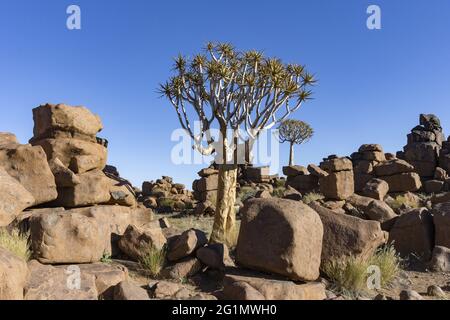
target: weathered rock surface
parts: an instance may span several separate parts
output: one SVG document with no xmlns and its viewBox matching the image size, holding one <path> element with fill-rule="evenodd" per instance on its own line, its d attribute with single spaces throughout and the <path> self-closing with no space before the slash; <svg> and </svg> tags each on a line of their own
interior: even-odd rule
<svg viewBox="0 0 450 320">
<path fill-rule="evenodd" d="M 8 144 L 6 145 L 0 146 L 0 167 L 3 167 L 9 175 L 19 181 L 21 185 L 32 194 L 35 200 L 34 205 L 42 204 L 56 199 L 57 193 L 55 179 L 47 162 L 46 156 L 42 148 L 38 146 L 34 147 L 29 145 L 14 145 Z"/>
<path fill-rule="evenodd" d="M 353 216 L 337 214 L 330 210 L 323 207 L 316 202 L 311 202 L 310 206 L 318 213 L 323 224 L 324 233 L 321 259 L 323 263 L 339 258 L 352 256 L 363 259 L 371 257 L 377 248 L 386 242 L 386 239 L 379 222 L 364 220 Z"/>
<path fill-rule="evenodd" d="M 384 200 L 385 197 L 389 191 L 389 187 L 388 183 L 383 180 L 374 178 L 369 181 L 365 186 L 362 191 L 362 195 L 378 200 Z"/>
<path fill-rule="evenodd" d="M 30 219 L 31 245 L 34 253 L 34 257 L 42 263 L 62 264 L 98 262 L 109 249 L 106 244 L 110 243 L 111 233 L 109 224 L 102 224 L 93 217 L 89 217 L 78 212 L 65 212 L 62 210 L 49 210 L 37 215 L 33 215 Z"/>
<path fill-rule="evenodd" d="M 161 228 L 141 228 L 134 225 L 129 225 L 125 232 L 118 242 L 119 247 L 121 251 L 134 260 L 139 261 L 148 251 L 152 247 L 158 250 L 162 250 L 166 243 L 166 238 L 162 232 Z"/>
<path fill-rule="evenodd" d="M 58 133 L 66 132 L 71 134 L 71 137 L 79 138 L 96 136 L 95 135 L 103 129 L 102 123 L 99 116 L 93 114 L 91 111 L 84 107 L 74 107 L 62 104 L 53 105 L 51 104 L 46 104 L 33 109 L 34 129 L 33 131 L 35 139 L 50 138 L 56 137 Z"/>
<path fill-rule="evenodd" d="M 326 299 L 325 286 L 321 283 L 314 282 L 303 284 L 297 284 L 293 282 L 267 276 L 255 273 L 244 273 L 242 274 L 227 274 L 224 279 L 224 298 L 228 300 L 322 300 Z"/>
<path fill-rule="evenodd" d="M 98 293 L 95 281 L 95 276 L 91 274 L 80 272 L 80 267 L 75 265 L 60 267 L 56 267 L 40 264 L 37 260 L 33 260 L 27 263 L 31 274 L 30 279 L 25 288 L 25 300 L 98 300 Z"/>
<path fill-rule="evenodd" d="M 175 280 L 184 279 L 191 277 L 200 271 L 202 267 L 200 260 L 195 257 L 187 257 L 177 261 L 168 265 L 160 272 L 160 276 L 165 279 L 171 279 Z"/>
<path fill-rule="evenodd" d="M 236 249 L 236 260 L 238 264 L 257 270 L 269 272 L 286 276 L 294 280 L 316 280 L 319 275 L 320 258 L 322 245 L 323 229 L 319 216 L 307 206 L 299 202 L 281 199 L 253 199 L 246 202 L 241 212 L 242 216 L 241 228 Z"/>
<path fill-rule="evenodd" d="M 171 243 L 168 250 L 167 257 L 169 261 L 176 261 L 186 257 L 194 253 L 196 249 L 204 246 L 208 241 L 206 236 L 204 232 L 199 230 L 191 229 L 184 232 Z"/>
<path fill-rule="evenodd" d="M 7 250 L 1 247 L 0 248 L 0 300 L 23 300 L 24 296 L 24 288 L 28 280 L 29 276 L 29 271 L 26 262 Z"/>
<path fill-rule="evenodd" d="M 433 218 L 435 230 L 435 240 L 434 242 L 436 246 L 441 246 L 445 247 L 450 248 L 450 202 L 446 202 L 441 204 L 437 204 L 433 209 L 432 214 L 433 212 Z"/>
<path fill-rule="evenodd" d="M 138 301 L 151 300 L 148 292 L 144 289 L 127 281 L 123 281 L 114 287 L 114 292 L 113 294 L 114 300 L 127 300 Z"/>
<path fill-rule="evenodd" d="M 413 254 L 420 258 L 427 260 L 431 257 L 431 252 L 433 248 L 433 222 L 430 212 L 425 208 L 413 210 L 398 217 L 390 231 L 389 236 L 389 242 L 392 243 L 397 252 L 403 257 L 407 257 Z"/>
<path fill-rule="evenodd" d="M 35 203 L 35 200 L 31 193 L 22 186 L 17 180 L 13 178 L 0 166 L 0 227 L 8 226 L 23 210 L 31 206 Z"/>
<path fill-rule="evenodd" d="M 440 246 L 436 246 L 433 250 L 432 258 L 430 262 L 429 267 L 432 271 L 437 272 L 450 272 L 450 248 Z"/>
</svg>

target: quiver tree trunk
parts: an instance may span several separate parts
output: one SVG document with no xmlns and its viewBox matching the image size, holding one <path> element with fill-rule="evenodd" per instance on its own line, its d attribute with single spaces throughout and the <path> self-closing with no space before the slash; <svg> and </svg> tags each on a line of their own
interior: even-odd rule
<svg viewBox="0 0 450 320">
<path fill-rule="evenodd" d="M 293 166 L 294 164 L 294 144 L 292 141 L 290 144 L 289 162 L 289 166 Z"/>
<path fill-rule="evenodd" d="M 210 241 L 212 243 L 223 243 L 229 246 L 234 246 L 236 234 L 235 230 L 236 214 L 235 209 L 237 178 L 237 159 L 236 154 L 231 155 L 226 134 L 226 128 L 222 128 L 221 132 L 223 141 L 222 150 L 222 164 L 219 164 L 218 189 L 217 194 L 216 210 L 214 223 Z M 233 143 L 235 143 L 235 139 L 233 139 Z M 231 160 L 227 158 L 231 156 Z"/>
<path fill-rule="evenodd" d="M 214 223 L 210 241 L 212 243 L 224 243 L 230 246 L 234 245 L 236 234 L 235 230 L 236 214 L 235 209 L 237 177 L 237 165 L 233 164 L 223 164 L 219 166 L 218 188 L 216 210 Z"/>
</svg>

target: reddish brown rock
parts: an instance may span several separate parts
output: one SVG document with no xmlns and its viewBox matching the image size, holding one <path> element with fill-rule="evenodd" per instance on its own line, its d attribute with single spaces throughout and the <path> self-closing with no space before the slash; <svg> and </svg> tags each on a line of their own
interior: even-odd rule
<svg viewBox="0 0 450 320">
<path fill-rule="evenodd" d="M 238 264 L 257 270 L 269 272 L 286 276 L 294 280 L 316 280 L 319 275 L 320 257 L 322 245 L 323 228 L 317 213 L 300 202 L 274 198 L 272 199 L 256 199 L 248 200 L 242 210 L 242 221 L 236 251 L 236 260 Z"/>
</svg>

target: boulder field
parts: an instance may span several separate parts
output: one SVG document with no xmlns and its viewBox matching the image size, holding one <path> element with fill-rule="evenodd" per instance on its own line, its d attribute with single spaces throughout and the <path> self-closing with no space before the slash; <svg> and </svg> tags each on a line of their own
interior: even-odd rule
<svg viewBox="0 0 450 320">
<path fill-rule="evenodd" d="M 406 147 L 396 154 L 384 152 L 380 144 L 365 144 L 349 157 L 329 156 L 317 165 L 283 167 L 285 178 L 270 174 L 268 167 L 255 167 L 250 164 L 240 165 L 238 172 L 238 199 L 236 207 L 240 224 L 235 245 L 208 244 L 208 230 L 194 226 L 196 222 L 214 215 L 218 184 L 218 170 L 215 164 L 198 172 L 199 178 L 192 183 L 192 192 L 166 175 L 153 181 L 145 181 L 139 189 L 122 177 L 114 166 L 107 165 L 109 141 L 98 136 L 103 128 L 102 119 L 84 107 L 46 104 L 33 109 L 34 129 L 28 144 L 20 144 L 13 133 L 0 133 L 0 236 L 22 237 L 29 245 L 30 257 L 21 255 L 5 242 L 0 242 L 0 300 L 139 300 L 162 299 L 197 300 L 313 300 L 336 299 L 323 272 L 327 264 L 349 258 L 369 260 L 379 248 L 390 245 L 406 260 L 412 257 L 425 266 L 427 272 L 445 273 L 450 271 L 450 139 L 445 139 L 439 119 L 433 115 L 421 115 L 417 126 L 408 134 Z M 414 299 L 421 297 L 414 290 L 403 290 L 398 299 Z M 176 224 L 177 219 L 184 219 L 188 224 Z M 441 292 L 439 288 L 430 288 L 430 292 Z"/>
</svg>

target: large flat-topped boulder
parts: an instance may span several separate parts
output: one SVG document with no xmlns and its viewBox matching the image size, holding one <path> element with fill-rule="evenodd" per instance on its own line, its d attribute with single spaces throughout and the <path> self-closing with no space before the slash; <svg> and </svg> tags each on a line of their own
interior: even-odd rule
<svg viewBox="0 0 450 320">
<path fill-rule="evenodd" d="M 283 279 L 253 272 L 240 271 L 232 273 L 226 274 L 224 278 L 224 291 L 223 289 L 224 298 L 228 300 L 314 300 L 326 300 L 325 285 L 319 282 L 297 283 Z"/>
<path fill-rule="evenodd" d="M 42 263 L 58 264 L 85 263 L 98 262 L 105 253 L 110 253 L 107 245 L 111 240 L 111 228 L 109 224 L 102 223 L 94 217 L 90 217 L 78 212 L 74 212 L 57 210 L 51 211 L 50 210 L 37 215 L 33 215 L 30 219 L 31 244 L 33 251 L 34 257 Z"/>
<path fill-rule="evenodd" d="M 110 190 L 111 184 L 110 180 L 102 171 L 94 170 L 78 175 L 80 183 L 70 187 L 58 187 L 58 197 L 52 204 L 55 206 L 70 207 L 70 208 L 86 206 L 98 204 L 105 204 L 109 202 L 111 198 Z"/>
<path fill-rule="evenodd" d="M 15 144 L 19 144 L 19 143 L 15 134 L 7 132 L 0 132 L 0 146 L 5 145 Z"/>
<path fill-rule="evenodd" d="M 93 273 L 87 272 L 83 272 L 79 266 L 74 265 L 58 267 L 54 267 L 49 265 L 44 265 L 35 260 L 28 262 L 28 267 L 30 271 L 30 278 L 25 287 L 25 300 L 98 300 L 99 293 L 96 284 L 96 277 Z"/>
<path fill-rule="evenodd" d="M 414 170 L 414 166 L 403 160 L 399 159 L 393 159 L 395 160 L 391 160 L 383 162 L 382 162 L 374 167 L 375 174 L 378 176 L 388 176 L 405 173 L 413 172 Z"/>
<path fill-rule="evenodd" d="M 33 109 L 34 129 L 34 139 L 37 140 L 47 138 L 56 138 L 58 132 L 66 132 L 71 133 L 73 138 L 82 138 L 95 137 L 98 132 L 102 130 L 103 126 L 100 117 L 92 113 L 91 111 L 84 107 L 73 107 L 63 104 L 59 104 L 55 105 L 51 104 L 46 104 Z"/>
</svg>

